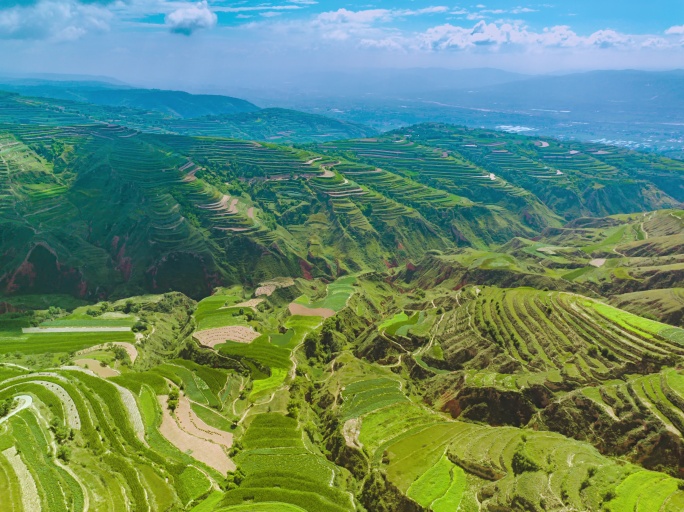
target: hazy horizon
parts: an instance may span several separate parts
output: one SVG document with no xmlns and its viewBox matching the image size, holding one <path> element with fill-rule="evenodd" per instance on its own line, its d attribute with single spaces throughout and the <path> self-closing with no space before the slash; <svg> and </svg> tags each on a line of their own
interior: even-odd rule
<svg viewBox="0 0 684 512">
<path fill-rule="evenodd" d="M 562 74 L 603 69 L 663 70 L 684 67 L 684 8 L 679 1 L 669 0 L 650 5 L 646 16 L 641 2 L 577 2 L 567 6 L 532 2 L 514 3 L 500 0 L 475 4 L 410 1 L 343 2 L 304 0 L 285 0 L 269 3 L 216 0 L 193 2 L 173 0 L 8 0 L 0 8 L 0 50 L 4 57 L 1 72 L 22 74 L 47 73 L 104 76 L 139 86 L 193 90 L 224 85 L 268 82 L 271 78 L 333 72 L 359 72 L 370 69 L 423 67 L 453 69 L 492 68 L 527 74 Z"/>
</svg>

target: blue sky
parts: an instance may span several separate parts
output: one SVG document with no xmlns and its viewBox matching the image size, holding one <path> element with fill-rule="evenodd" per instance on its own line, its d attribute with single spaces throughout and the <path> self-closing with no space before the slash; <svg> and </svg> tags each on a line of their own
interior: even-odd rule
<svg viewBox="0 0 684 512">
<path fill-rule="evenodd" d="M 531 73 L 563 72 L 610 68 L 672 69 L 684 67 L 684 1 L 549 0 L 538 2 L 491 0 L 476 2 L 449 2 L 413 0 L 340 2 L 332 0 L 285 0 L 270 2 L 247 0 L 0 0 L 0 72 L 42 72 L 105 75 L 136 83 L 161 86 L 217 84 L 227 81 L 269 80 L 270 74 L 383 67 L 437 67 L 456 68 L 493 67 Z"/>
</svg>

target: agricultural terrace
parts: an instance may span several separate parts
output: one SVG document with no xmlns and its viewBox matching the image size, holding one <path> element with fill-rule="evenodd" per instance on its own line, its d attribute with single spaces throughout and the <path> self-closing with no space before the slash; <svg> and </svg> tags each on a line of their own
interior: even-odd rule
<svg viewBox="0 0 684 512">
<path fill-rule="evenodd" d="M 627 198 L 617 194 L 600 194 L 602 199 L 597 203 L 587 200 L 591 190 L 599 191 L 605 187 L 620 187 L 637 177 L 641 179 L 662 185 L 664 179 L 669 180 L 672 172 L 682 168 L 681 162 L 673 161 L 671 167 L 658 160 L 652 160 L 635 151 L 598 144 L 551 140 L 535 141 L 526 136 L 515 135 L 450 126 L 433 124 L 414 127 L 402 131 L 394 137 L 409 137 L 412 142 L 438 150 L 451 157 L 465 160 L 487 172 L 503 178 L 511 184 L 528 190 L 544 200 L 555 213 L 567 218 L 585 215 L 600 216 L 613 214 L 625 211 L 624 205 L 636 198 Z M 645 196 L 636 201 L 643 201 L 642 210 L 646 211 L 674 205 L 667 200 Z M 569 202 L 567 195 L 573 188 L 581 193 L 573 192 L 573 201 Z"/>
<path fill-rule="evenodd" d="M 648 510 L 677 510 L 684 498 L 676 479 L 606 458 L 590 445 L 569 439 L 558 434 L 506 427 L 492 427 L 454 421 L 400 396 L 401 385 L 392 387 L 390 378 L 386 383 L 371 380 L 344 386 L 343 400 L 336 410 L 342 419 L 357 416 L 340 428 L 348 433 L 346 426 L 350 421 L 356 422 L 357 438 L 350 445 L 359 444 L 375 464 L 382 465 L 390 481 L 410 497 L 428 509 L 434 511 L 477 508 L 477 503 L 509 509 L 519 499 L 541 509 L 571 508 L 595 510 L 604 506 L 611 510 L 631 510 L 637 502 L 646 501 L 654 507 Z M 359 364 L 344 358 L 332 378 L 344 382 L 354 378 L 360 370 Z M 377 393 L 375 400 L 362 398 L 371 390 L 384 388 L 388 391 Z M 633 481 L 659 482 L 655 487 L 644 486 L 630 487 Z M 350 408 L 349 404 L 365 402 L 367 406 Z M 495 485 L 505 492 L 488 492 Z"/>
<path fill-rule="evenodd" d="M 633 372 L 637 369 L 656 368 L 678 360 L 684 353 L 681 337 L 684 331 L 640 318 L 596 301 L 565 293 L 539 291 L 532 289 L 507 289 L 485 288 L 479 293 L 474 289 L 468 289 L 460 294 L 463 306 L 449 311 L 440 325 L 439 338 L 444 360 L 448 363 L 464 347 L 473 347 L 478 355 L 466 363 L 466 368 L 477 369 L 491 368 L 513 359 L 529 372 L 543 372 L 560 373 L 564 379 L 588 382 L 597 382 L 609 380 L 624 372 Z M 483 364 L 484 358 L 494 358 L 493 363 Z"/>
<path fill-rule="evenodd" d="M 131 388 L 123 387 L 134 381 L 119 376 L 119 385 L 81 371 L 65 370 L 30 373 L 8 369 L 1 369 L 0 398 L 28 395 L 33 399 L 31 405 L 8 419 L 0 430 L 0 480 L 4 489 L 15 489 L 8 495 L 13 509 L 22 509 L 22 502 L 38 500 L 43 510 L 82 511 L 97 503 L 112 511 L 128 507 L 134 510 L 165 510 L 175 507 L 183 507 L 207 493 L 221 475 L 214 469 L 188 455 L 165 438 L 160 431 L 161 408 L 156 400 L 153 385 L 163 392 L 169 392 L 164 378 L 151 385 L 145 381 Z M 188 420 L 207 429 L 183 402 L 179 424 L 188 426 Z M 194 431 L 196 435 L 208 436 L 202 431 Z M 7 450 L 16 445 L 17 454 Z"/>
<path fill-rule="evenodd" d="M 346 306 L 348 300 L 354 292 L 354 284 L 356 281 L 356 276 L 348 276 L 339 278 L 326 286 L 326 295 L 321 299 L 312 301 L 310 297 L 303 295 L 290 304 L 290 312 L 294 315 L 331 317 Z"/>
<path fill-rule="evenodd" d="M 76 352 L 96 345 L 121 342 L 128 343 L 135 343 L 134 335 L 129 329 L 123 332 L 91 331 L 75 331 L 69 330 L 62 332 L 43 332 L 25 334 L 19 329 L 5 329 L 0 326 L 0 354 L 14 354 L 18 353 L 28 355 L 45 353 L 60 354 Z"/>
</svg>

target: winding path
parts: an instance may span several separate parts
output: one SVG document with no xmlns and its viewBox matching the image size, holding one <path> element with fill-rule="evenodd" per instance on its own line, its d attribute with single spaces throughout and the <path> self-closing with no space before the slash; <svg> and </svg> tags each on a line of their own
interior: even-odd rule
<svg viewBox="0 0 684 512">
<path fill-rule="evenodd" d="M 29 395 L 20 395 L 15 398 L 21 403 L 17 407 L 4 417 L 0 419 L 0 425 L 6 421 L 23 410 L 28 408 L 32 406 L 33 402 L 33 398 Z"/>
</svg>

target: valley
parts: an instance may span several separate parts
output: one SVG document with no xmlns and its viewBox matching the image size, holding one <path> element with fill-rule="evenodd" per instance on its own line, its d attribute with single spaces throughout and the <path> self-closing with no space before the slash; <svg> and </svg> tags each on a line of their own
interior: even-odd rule
<svg viewBox="0 0 684 512">
<path fill-rule="evenodd" d="M 684 162 L 606 144 L 561 140 L 436 123 L 417 124 L 385 133 L 291 111 L 255 110 L 246 102 L 221 103 L 229 112 L 206 115 L 207 103 L 181 103 L 189 117 L 149 108 L 143 94 L 132 109 L 113 93 L 98 104 L 6 94 L 0 98 L 0 483 L 9 510 L 119 511 L 342 511 L 681 510 L 684 505 L 684 294 Z"/>
</svg>

